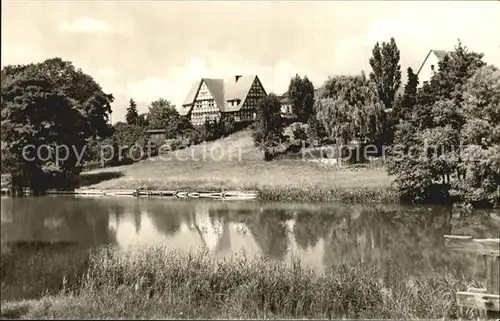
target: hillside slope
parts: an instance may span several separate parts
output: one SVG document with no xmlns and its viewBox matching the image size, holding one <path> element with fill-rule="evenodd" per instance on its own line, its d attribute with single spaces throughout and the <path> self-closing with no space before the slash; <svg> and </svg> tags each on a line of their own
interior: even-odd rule
<svg viewBox="0 0 500 321">
<path fill-rule="evenodd" d="M 292 194 L 311 193 L 326 193 L 325 197 L 340 190 L 345 194 L 359 193 L 379 191 L 386 191 L 390 189 L 391 179 L 383 168 L 343 168 L 330 167 L 297 159 L 291 160 L 277 160 L 268 162 L 262 161 L 262 154 L 254 147 L 250 130 L 244 130 L 217 141 L 192 147 L 129 165 L 93 170 L 82 175 L 83 181 L 87 177 L 109 176 L 113 173 L 121 176 L 90 185 L 95 188 L 118 188 L 131 189 L 144 188 L 173 190 L 203 190 L 240 189 L 275 190 L 282 194 L 284 190 L 294 190 Z"/>
</svg>

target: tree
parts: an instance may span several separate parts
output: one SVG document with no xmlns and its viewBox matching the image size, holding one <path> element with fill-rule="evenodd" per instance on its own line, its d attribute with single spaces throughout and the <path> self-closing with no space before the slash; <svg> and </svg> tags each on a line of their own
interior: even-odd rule
<svg viewBox="0 0 500 321">
<path fill-rule="evenodd" d="M 457 116 L 458 106 L 463 99 L 463 87 L 469 78 L 470 79 L 479 68 L 487 64 L 482 60 L 483 54 L 470 51 L 459 42 L 454 51 L 444 57 L 444 59 L 438 63 L 439 71 L 431 78 L 430 82 L 426 83 L 418 93 L 417 100 L 418 106 L 415 110 L 414 117 L 416 117 L 415 125 L 420 129 L 429 128 L 438 126 L 440 121 L 448 122 L 442 118 L 433 119 L 433 107 L 435 103 L 441 100 L 450 100 L 457 108 L 453 108 L 454 115 Z"/>
<path fill-rule="evenodd" d="M 82 165 L 76 155 L 83 151 L 89 140 L 107 137 L 111 134 L 109 118 L 113 96 L 105 93 L 92 77 L 75 68 L 72 63 L 58 58 L 52 58 L 41 63 L 18 66 L 7 66 L 2 69 L 2 90 L 1 94 L 2 116 L 1 122 L 3 150 L 2 157 L 2 172 L 11 174 L 14 187 L 30 186 L 36 194 L 59 183 L 68 183 L 80 172 Z M 66 145 L 71 151 L 56 158 L 56 146 Z M 42 145 L 47 146 L 45 157 L 37 157 L 36 150 Z M 31 143 L 34 148 L 28 151 L 27 155 L 23 156 L 23 149 Z M 84 152 L 81 161 L 85 161 L 89 155 Z"/>
<path fill-rule="evenodd" d="M 465 121 L 460 133 L 460 137 L 465 146 L 462 157 L 463 162 L 459 163 L 457 175 L 461 177 L 461 181 L 455 181 L 453 187 L 458 195 L 466 202 L 476 205 L 484 205 L 500 207 L 500 76 L 500 71 L 496 67 L 489 65 L 481 68 L 470 78 L 464 86 L 463 99 L 461 113 Z"/>
<path fill-rule="evenodd" d="M 305 75 L 302 79 L 298 74 L 291 79 L 288 90 L 288 96 L 292 105 L 292 109 L 295 114 L 301 122 L 307 122 L 309 119 L 313 111 L 314 101 L 314 87 L 310 80 Z"/>
<path fill-rule="evenodd" d="M 394 104 L 394 113 L 393 111 L 394 119 L 396 124 L 400 122 L 408 119 L 411 115 L 413 109 L 417 102 L 417 90 L 419 82 L 418 77 L 413 71 L 410 66 L 407 71 L 407 75 L 408 79 L 404 89 L 404 93 L 399 102 Z"/>
<path fill-rule="evenodd" d="M 114 152 L 115 160 L 121 160 L 131 158 L 137 160 L 141 157 L 139 156 L 140 150 L 137 148 L 131 148 L 134 146 L 140 146 L 142 149 L 146 144 L 146 138 L 144 133 L 144 129 L 140 126 L 135 124 L 130 125 L 126 123 L 122 122 L 117 122 L 113 127 L 114 132 L 112 138 L 112 143 L 115 147 Z M 137 153 L 132 155 L 132 152 Z M 118 157 L 122 159 L 118 159 Z"/>
<path fill-rule="evenodd" d="M 170 137 L 176 137 L 179 135 L 184 138 L 186 135 L 190 135 L 192 131 L 194 131 L 195 130 L 192 124 L 188 118 L 184 116 L 180 116 L 182 117 L 173 117 L 171 121 L 167 127 L 167 136 Z"/>
<path fill-rule="evenodd" d="M 363 75 L 357 76 L 341 76 L 329 78 L 323 86 L 321 98 L 316 103 L 317 118 L 323 126 L 329 137 L 337 142 L 337 144 L 345 144 L 355 140 L 365 143 L 372 143 L 377 141 L 382 126 L 380 120 L 383 109 L 382 103 L 378 97 L 376 90 L 375 85 Z"/>
<path fill-rule="evenodd" d="M 397 46 L 394 38 L 391 38 L 389 43 L 383 42 L 381 46 L 377 41 L 372 51 L 372 56 L 369 61 L 373 71 L 370 74 L 370 78 L 376 85 L 378 94 L 386 109 L 392 109 L 396 92 L 401 84 L 401 67 L 399 63 L 400 59 L 400 52 Z"/>
<path fill-rule="evenodd" d="M 135 144 L 142 146 L 145 144 L 145 139 L 144 130 L 140 126 L 136 125 L 130 125 L 126 123 L 122 122 L 118 122 L 113 126 L 114 132 L 112 137 L 114 143 L 123 148 L 131 147 Z"/>
<path fill-rule="evenodd" d="M 315 102 L 315 107 L 311 116 L 310 117 L 308 122 L 307 133 L 308 138 L 312 141 L 316 141 L 320 144 L 328 135 L 322 123 L 318 120 L 316 107 L 317 105 Z"/>
<path fill-rule="evenodd" d="M 170 101 L 161 98 L 154 101 L 150 104 L 147 118 L 148 124 L 148 128 L 153 129 L 166 129 L 168 138 L 174 138 L 177 136 L 176 127 L 180 116 L 174 105 L 172 105 Z"/>
<path fill-rule="evenodd" d="M 138 118 L 137 125 L 143 128 L 147 128 L 149 124 L 147 117 L 149 115 L 146 113 L 141 113 Z"/>
<path fill-rule="evenodd" d="M 127 112 L 125 117 L 126 121 L 127 124 L 132 125 L 138 125 L 140 118 L 135 101 L 132 99 L 130 99 L 129 103 L 129 107 L 127 108 Z"/>
<path fill-rule="evenodd" d="M 493 201 L 485 195 L 493 195 L 492 188 L 488 187 L 481 192 L 477 188 L 477 176 L 481 179 L 488 177 L 492 185 L 485 186 L 494 186 L 495 176 L 490 174 L 478 175 L 477 167 L 470 165 L 478 163 L 466 161 L 472 151 L 480 151 L 486 153 L 482 156 L 488 160 L 482 170 L 487 172 L 496 166 L 494 159 L 489 156 L 496 149 L 495 144 L 490 142 L 480 148 L 475 144 L 479 140 L 472 137 L 470 133 L 486 135 L 486 131 L 495 132 L 494 127 L 483 127 L 479 124 L 486 119 L 486 123 L 496 118 L 484 117 L 469 110 L 471 106 L 478 103 L 479 109 L 489 106 L 495 106 L 494 91 L 496 79 L 493 72 L 480 71 L 485 64 L 482 60 L 482 54 L 469 51 L 458 42 L 456 49 L 439 62 L 439 71 L 417 92 L 417 105 L 412 109 L 411 116 L 403 120 L 397 127 L 395 138 L 396 145 L 400 145 L 400 151 L 389 160 L 388 172 L 396 176 L 395 181 L 402 197 L 412 201 L 450 201 L 460 200 L 471 203 L 480 204 L 479 199 L 485 203 Z M 464 152 L 461 147 L 465 142 L 477 147 L 466 147 Z M 483 95 L 484 88 L 489 88 L 488 93 Z M 474 197 L 468 192 L 473 191 Z"/>
<path fill-rule="evenodd" d="M 283 124 L 280 111 L 281 107 L 281 104 L 277 96 L 273 94 L 269 94 L 269 95 L 260 100 L 257 110 L 257 115 L 254 128 L 253 135 L 254 142 L 256 146 L 264 151 L 264 160 L 272 160 L 274 153 L 274 148 L 278 146 L 282 141 L 284 137 L 283 134 Z"/>
<path fill-rule="evenodd" d="M 370 78 L 376 85 L 378 96 L 385 106 L 385 110 L 380 115 L 383 128 L 378 140 L 377 145 L 382 146 L 392 145 L 394 137 L 394 123 L 397 122 L 389 111 L 393 109 L 396 97 L 396 93 L 401 85 L 401 68 L 399 64 L 400 58 L 400 52 L 393 37 L 388 44 L 384 42 L 380 45 L 377 41 L 372 51 L 372 56 L 369 61 L 373 71 L 370 74 Z"/>
</svg>

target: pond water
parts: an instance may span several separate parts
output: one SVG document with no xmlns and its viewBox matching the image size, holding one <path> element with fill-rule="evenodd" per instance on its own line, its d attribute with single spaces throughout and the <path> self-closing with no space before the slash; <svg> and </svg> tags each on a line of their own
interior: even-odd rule
<svg viewBox="0 0 500 321">
<path fill-rule="evenodd" d="M 199 250 L 207 251 L 215 256 L 238 255 L 263 255 L 273 259 L 289 262 L 295 257 L 300 258 L 302 263 L 320 272 L 333 263 L 361 261 L 383 268 L 396 262 L 401 268 L 410 273 L 462 273 L 482 277 L 482 266 L 477 258 L 444 250 L 443 234 L 471 235 L 477 237 L 499 237 L 500 213 L 493 211 L 461 212 L 444 207 L 420 207 L 357 205 L 264 204 L 254 201 L 219 201 L 118 198 L 81 198 L 69 196 L 49 196 L 36 198 L 1 198 L 1 239 L 2 261 L 1 266 L 2 300 L 40 297 L 46 291 L 57 291 L 64 276 L 80 274 L 84 270 L 85 258 L 92 249 L 106 244 L 126 251 L 136 245 L 161 244 L 171 249 L 186 253 Z"/>
</svg>

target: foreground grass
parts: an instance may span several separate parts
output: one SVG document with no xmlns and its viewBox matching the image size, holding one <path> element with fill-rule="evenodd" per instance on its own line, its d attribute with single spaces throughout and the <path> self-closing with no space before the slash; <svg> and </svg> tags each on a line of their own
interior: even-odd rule
<svg viewBox="0 0 500 321">
<path fill-rule="evenodd" d="M 171 252 L 161 247 L 138 248 L 136 252 L 119 252 L 105 247 L 91 254 L 88 272 L 77 286 L 65 288 L 57 295 L 43 297 L 37 300 L 2 302 L 2 317 L 45 318 L 273 318 L 440 318 L 457 318 L 458 309 L 455 299 L 456 291 L 464 290 L 471 283 L 464 279 L 451 275 L 406 275 L 394 265 L 390 271 L 382 271 L 375 267 L 356 262 L 334 266 L 322 274 L 317 274 L 301 265 L 298 261 L 290 265 L 260 258 L 254 259 L 240 256 L 217 260 L 205 253 L 186 256 Z"/>
<path fill-rule="evenodd" d="M 205 146 L 196 146 L 170 154 L 129 165 L 90 171 L 82 174 L 82 181 L 93 181 L 88 185 L 101 189 L 139 189 L 139 188 L 189 191 L 196 190 L 257 190 L 261 200 L 278 201 L 302 201 L 381 202 L 388 203 L 397 202 L 396 192 L 391 186 L 391 180 L 384 168 L 368 167 L 333 167 L 305 161 L 301 159 L 288 160 L 262 161 L 262 155 L 255 148 L 249 131 L 245 130 L 223 139 L 210 143 Z M 221 159 L 214 153 L 211 157 L 210 150 L 222 150 Z M 99 175 L 103 177 L 103 181 L 97 183 Z M 120 174 L 110 179 L 112 173 Z"/>
</svg>

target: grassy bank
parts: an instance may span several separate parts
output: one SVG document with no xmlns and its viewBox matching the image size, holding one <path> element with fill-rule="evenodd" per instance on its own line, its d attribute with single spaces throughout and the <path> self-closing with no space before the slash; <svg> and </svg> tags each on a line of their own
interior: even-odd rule
<svg viewBox="0 0 500 321">
<path fill-rule="evenodd" d="M 262 155 L 255 148 L 249 131 L 245 130 L 206 145 L 198 145 L 166 155 L 161 158 L 157 157 L 129 165 L 94 170 L 82 174 L 82 185 L 103 189 L 136 189 L 140 188 L 189 191 L 198 190 L 257 190 L 262 200 L 283 201 L 397 202 L 396 191 L 391 186 L 392 180 L 383 167 L 335 167 L 311 162 L 301 159 L 285 159 L 268 162 L 262 161 Z M 209 151 L 223 151 L 217 155 Z"/>
<path fill-rule="evenodd" d="M 90 258 L 89 270 L 81 284 L 64 289 L 59 294 L 34 300 L 2 302 L 2 317 L 45 318 L 218 318 L 430 318 L 456 318 L 458 311 L 455 299 L 455 292 L 465 289 L 471 282 L 451 274 L 441 275 L 406 275 L 395 265 L 386 271 L 358 262 L 337 265 L 320 275 L 305 268 L 298 262 L 289 266 L 273 261 L 258 258 L 252 259 L 239 256 L 218 261 L 204 253 L 186 256 L 171 252 L 166 254 L 161 246 L 123 253 L 106 248 L 93 252 Z"/>
</svg>

